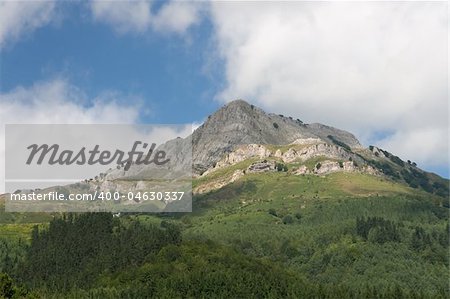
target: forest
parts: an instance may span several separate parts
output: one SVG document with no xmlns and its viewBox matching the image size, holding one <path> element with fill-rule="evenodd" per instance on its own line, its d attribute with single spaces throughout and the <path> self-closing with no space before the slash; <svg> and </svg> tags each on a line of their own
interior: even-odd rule
<svg viewBox="0 0 450 299">
<path fill-rule="evenodd" d="M 412 290 L 406 291 L 394 285 L 380 292 L 376 288 L 367 286 L 357 290 L 338 285 L 334 286 L 312 284 L 296 273 L 275 262 L 265 259 L 248 256 L 230 247 L 222 246 L 210 240 L 183 240 L 180 228 L 176 224 L 163 220 L 157 225 L 142 222 L 133 218 L 123 222 L 107 213 L 92 213 L 78 215 L 68 214 L 51 221 L 46 229 L 33 228 L 30 246 L 2 242 L 2 255 L 1 295 L 6 298 L 59 298 L 99 297 L 118 298 L 146 298 L 150 297 L 165 298 L 237 298 L 360 298 L 424 298 L 426 294 Z M 370 239 L 374 228 L 387 231 L 389 236 L 382 242 L 398 241 L 395 225 L 380 218 L 358 219 L 355 224 L 357 232 L 364 238 Z M 445 234 L 439 234 L 433 237 L 418 228 L 414 233 L 414 241 L 411 245 L 414 250 L 421 250 L 440 239 L 448 249 L 448 235 L 445 241 Z M 444 289 L 434 295 L 443 297 L 447 296 Z M 374 242 L 380 242 L 375 235 Z"/>
</svg>

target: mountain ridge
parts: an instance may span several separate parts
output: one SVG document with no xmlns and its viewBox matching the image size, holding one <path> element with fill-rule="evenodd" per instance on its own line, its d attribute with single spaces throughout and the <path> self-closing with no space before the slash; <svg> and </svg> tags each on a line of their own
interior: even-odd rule
<svg viewBox="0 0 450 299">
<path fill-rule="evenodd" d="M 296 175 L 301 174 L 325 175 L 337 171 L 365 172 L 373 175 L 384 176 L 394 181 L 444 197 L 449 195 L 449 181 L 437 175 L 421 170 L 413 161 L 404 161 L 397 156 L 376 146 L 363 147 L 354 135 L 346 131 L 318 123 L 306 124 L 299 119 L 268 113 L 257 107 L 242 100 L 236 100 L 227 104 L 208 117 L 204 124 L 197 128 L 192 135 L 193 157 L 193 165 L 194 176 L 207 176 L 218 168 L 229 167 L 248 159 L 259 159 L 261 163 L 258 167 L 274 171 L 278 162 L 286 164 L 283 168 L 293 167 L 289 172 Z M 252 172 L 251 165 L 246 165 L 246 168 L 237 170 L 226 180 L 222 179 L 216 186 L 220 188 L 239 179 L 248 171 Z M 307 167 L 308 160 L 316 161 Z M 261 147 L 255 152 L 253 145 Z M 327 166 L 320 170 L 322 163 Z M 266 147 L 273 147 L 272 152 Z M 272 160 L 266 162 L 267 157 Z"/>
<path fill-rule="evenodd" d="M 289 144 L 298 139 L 315 138 L 319 138 L 328 143 L 334 143 L 328 136 L 332 136 L 337 141 L 347 145 L 351 148 L 362 148 L 362 146 L 356 137 L 351 133 L 329 126 L 317 123 L 309 124 L 305 124 L 301 120 L 265 112 L 265 111 L 243 100 L 236 100 L 228 103 L 207 118 L 205 122 L 193 132 L 192 137 L 194 172 L 202 172 L 209 168 L 220 159 L 223 154 L 229 152 L 235 146 L 246 144 L 263 144 L 284 145 Z"/>
<path fill-rule="evenodd" d="M 235 100 L 223 106 L 214 113 L 188 137 L 170 140 L 159 147 L 171 155 L 169 170 L 173 173 L 164 173 L 169 178 L 173 178 L 175 172 L 192 173 L 193 178 L 202 178 L 211 174 L 219 168 L 230 168 L 241 162 L 252 161 L 243 168 L 226 178 L 222 178 L 220 183 L 214 185 L 220 188 L 241 178 L 247 171 L 252 172 L 252 167 L 275 171 L 279 169 L 289 169 L 289 174 L 298 175 L 326 175 L 333 172 L 363 172 L 378 176 L 384 176 L 393 181 L 443 197 L 449 196 L 449 181 L 437 175 L 425 172 L 409 161 L 405 162 L 395 155 L 375 146 L 364 148 L 355 136 L 349 132 L 318 123 L 306 124 L 299 119 L 268 113 L 257 107 L 242 100 Z M 92 190 L 125 190 L 131 186 L 123 181 L 135 180 L 134 189 L 139 190 L 147 188 L 145 177 L 158 175 L 151 166 L 133 165 L 126 171 L 119 166 L 82 183 L 82 188 Z M 68 190 L 75 193 L 80 184 L 73 184 Z M 264 154 L 250 147 L 258 145 Z M 192 161 L 186 158 L 186 154 L 192 152 Z M 200 186 L 200 189 L 209 190 Z M 323 163 L 323 168 L 319 170 Z"/>
</svg>

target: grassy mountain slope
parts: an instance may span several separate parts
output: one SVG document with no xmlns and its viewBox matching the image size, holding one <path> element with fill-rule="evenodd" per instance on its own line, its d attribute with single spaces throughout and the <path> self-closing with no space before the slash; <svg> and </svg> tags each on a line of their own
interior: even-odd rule
<svg viewBox="0 0 450 299">
<path fill-rule="evenodd" d="M 411 161 L 403 161 L 393 154 L 376 147 L 363 148 L 351 133 L 318 124 L 309 125 L 285 116 L 269 114 L 242 101 L 236 101 L 222 108 L 193 134 L 194 168 L 198 175 L 193 182 L 194 196 L 192 213 L 124 214 L 117 218 L 101 214 L 66 215 L 39 213 L 4 213 L 4 195 L 0 197 L 0 271 L 10 276 L 0 275 L 0 291 L 9 290 L 18 298 L 28 296 L 32 298 L 149 298 L 224 298 L 228 297 L 261 298 L 449 298 L 449 181 L 420 169 Z M 259 150 L 236 153 L 236 147 L 250 143 L 265 147 L 263 156 Z M 263 162 L 270 166 L 266 172 L 256 172 L 250 167 Z M 82 185 L 87 190 L 98 185 L 93 182 Z"/>
<path fill-rule="evenodd" d="M 295 176 L 277 172 L 268 174 L 252 174 L 219 190 L 197 197 L 195 213 L 180 218 L 186 228 L 185 233 L 187 237 L 194 238 L 201 236 L 226 244 L 230 244 L 249 254 L 276 260 L 307 276 L 311 281 L 328 284 L 341 284 L 357 289 L 367 284 L 382 289 L 396 283 L 406 289 L 417 289 L 434 294 L 448 289 L 448 209 L 443 208 L 444 198 L 411 188 L 399 183 L 383 178 L 361 174 L 334 173 L 324 177 L 312 176 Z M 369 228 L 369 236 L 363 236 L 357 233 L 357 218 L 366 218 L 379 217 L 395 226 L 395 238 L 386 237 L 389 233 L 384 230 L 382 223 Z M 417 232 L 422 230 L 426 232 L 419 245 L 415 244 Z"/>
</svg>

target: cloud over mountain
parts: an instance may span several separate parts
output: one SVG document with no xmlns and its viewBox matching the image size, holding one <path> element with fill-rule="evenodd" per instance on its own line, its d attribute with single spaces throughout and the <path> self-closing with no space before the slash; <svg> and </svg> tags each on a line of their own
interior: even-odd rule
<svg viewBox="0 0 450 299">
<path fill-rule="evenodd" d="M 352 131 L 366 143 L 377 143 L 406 159 L 412 159 L 425 166 L 448 165 L 447 44 L 447 7 L 445 3 L 383 3 L 379 2 L 347 3 L 314 3 L 310 2 L 282 3 L 232 3 L 214 2 L 212 6 L 211 16 L 215 27 L 218 55 L 224 62 L 226 83 L 217 98 L 225 102 L 238 97 L 249 100 L 269 110 L 302 117 L 307 121 L 319 121 Z"/>
<path fill-rule="evenodd" d="M 202 18 L 208 18 L 205 27 L 212 23 L 212 28 L 202 28 L 201 33 L 207 32 L 210 46 L 201 54 L 207 66 L 216 60 L 220 75 L 216 99 L 222 103 L 238 98 L 243 98 L 267 110 L 299 117 L 306 122 L 318 121 L 354 132 L 364 144 L 377 144 L 404 158 L 416 161 L 421 166 L 432 170 L 448 165 L 448 59 L 448 3 L 442 2 L 221 2 L 206 3 L 171 1 L 162 3 L 151 1 L 89 1 L 82 9 L 92 16 L 86 22 L 94 24 L 105 24 L 120 34 L 144 35 L 154 33 L 174 33 L 184 35 L 193 25 L 201 23 Z M 0 5 L 0 49 L 26 35 L 62 16 L 54 1 L 2 1 Z"/>
</svg>

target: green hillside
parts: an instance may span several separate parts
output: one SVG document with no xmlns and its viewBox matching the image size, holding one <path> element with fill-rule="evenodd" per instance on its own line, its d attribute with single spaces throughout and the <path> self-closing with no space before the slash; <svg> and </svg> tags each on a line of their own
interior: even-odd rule
<svg viewBox="0 0 450 299">
<path fill-rule="evenodd" d="M 342 284 L 355 289 L 368 285 L 383 289 L 395 283 L 405 289 L 418 289 L 429 294 L 448 289 L 448 209 L 443 207 L 447 199 L 420 191 L 380 177 L 360 174 L 336 173 L 322 177 L 314 176 L 296 176 L 278 173 L 248 175 L 241 180 L 216 191 L 196 197 L 194 214 L 182 216 L 181 220 L 185 227 L 185 235 L 190 238 L 201 236 L 225 244 L 231 244 L 245 253 L 275 260 L 304 275 L 314 282 L 335 285 Z M 357 218 L 368 222 L 375 217 L 382 220 L 368 225 L 368 235 L 358 233 Z M 394 230 L 395 237 L 388 235 Z"/>
<path fill-rule="evenodd" d="M 219 189 L 194 196 L 193 212 L 184 214 L 128 214 L 116 219 L 92 216 L 82 221 L 83 215 L 62 219 L 58 217 L 49 225 L 42 225 L 30 240 L 33 225 L 25 220 L 47 223 L 51 215 L 9 214 L 1 213 L 1 247 L 8 250 L 3 251 L 0 271 L 8 273 L 16 296 L 68 298 L 110 298 L 179 297 L 202 298 L 219 297 L 280 298 L 447 298 L 449 294 L 449 235 L 447 198 L 408 185 L 385 176 L 338 172 L 323 176 L 311 175 L 293 175 L 288 171 L 247 174 L 238 180 Z M 249 167 L 254 159 L 217 171 L 194 181 L 194 187 L 228 176 L 238 169 Z M 95 225 L 97 220 L 103 225 L 107 221 L 109 229 L 92 234 L 80 233 Z M 62 257 L 56 265 L 48 256 L 55 256 L 59 252 L 78 255 L 76 260 Z M 180 233 L 175 242 L 171 241 L 174 235 L 164 236 L 169 226 Z M 73 251 L 73 244 L 90 248 L 88 253 Z M 59 277 L 67 275 L 71 278 L 64 284 Z"/>
</svg>

